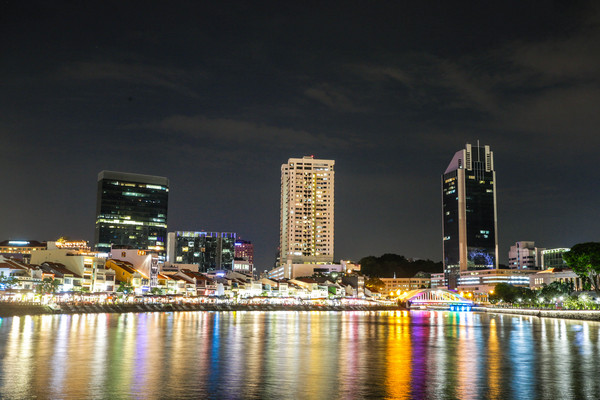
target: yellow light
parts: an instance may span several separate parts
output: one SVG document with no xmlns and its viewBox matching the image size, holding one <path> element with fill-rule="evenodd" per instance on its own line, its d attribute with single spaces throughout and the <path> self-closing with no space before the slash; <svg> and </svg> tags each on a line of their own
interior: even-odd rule
<svg viewBox="0 0 600 400">
<path fill-rule="evenodd" d="M 401 291 L 399 288 L 397 291 L 397 295 L 400 296 L 401 292 Z"/>
<path fill-rule="evenodd" d="M 494 294 L 494 290 L 492 290 L 491 289 L 490 294 Z"/>
<path fill-rule="evenodd" d="M 390 296 L 394 296 L 394 292 L 392 290 L 390 293 Z"/>
</svg>

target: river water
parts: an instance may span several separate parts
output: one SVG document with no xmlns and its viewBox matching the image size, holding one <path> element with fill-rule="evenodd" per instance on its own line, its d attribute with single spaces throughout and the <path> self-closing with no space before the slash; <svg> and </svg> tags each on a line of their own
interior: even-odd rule
<svg viewBox="0 0 600 400">
<path fill-rule="evenodd" d="M 600 399 L 600 323 L 495 314 L 421 311 L 403 312 L 254 312 L 198 312 L 56 315 L 16 317 L 0 319 L 0 397 L 10 399 L 49 398 L 58 399 L 377 399 Z"/>
</svg>

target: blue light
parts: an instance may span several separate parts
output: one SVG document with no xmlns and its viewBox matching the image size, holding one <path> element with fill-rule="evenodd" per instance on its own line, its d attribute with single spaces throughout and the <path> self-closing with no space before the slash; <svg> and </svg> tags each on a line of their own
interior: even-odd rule
<svg viewBox="0 0 600 400">
<path fill-rule="evenodd" d="M 27 241 L 9 241 L 8 244 L 11 245 L 24 246 L 29 244 L 31 242 Z"/>
</svg>

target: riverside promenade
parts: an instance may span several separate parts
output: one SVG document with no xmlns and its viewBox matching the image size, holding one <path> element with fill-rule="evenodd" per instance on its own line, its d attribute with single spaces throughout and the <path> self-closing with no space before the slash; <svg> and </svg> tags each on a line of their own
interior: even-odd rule
<svg viewBox="0 0 600 400">
<path fill-rule="evenodd" d="M 557 310 L 539 309 L 506 308 L 494 307 L 473 307 L 473 311 L 492 313 L 497 313 L 519 315 L 531 316 L 549 318 L 556 318 L 581 320 L 600 321 L 600 310 L 569 310 L 561 309 Z"/>
<path fill-rule="evenodd" d="M 236 304 L 199 304 L 179 303 L 133 304 L 61 304 L 49 305 L 10 303 L 0 303 L 0 317 L 52 314 L 106 313 L 131 313 L 154 312 L 195 311 L 316 311 L 378 311 L 385 310 L 392 311 L 402 309 L 397 306 L 373 305 L 344 305 L 336 306 L 309 304 L 303 305 L 276 305 L 260 304 L 256 305 Z"/>
</svg>

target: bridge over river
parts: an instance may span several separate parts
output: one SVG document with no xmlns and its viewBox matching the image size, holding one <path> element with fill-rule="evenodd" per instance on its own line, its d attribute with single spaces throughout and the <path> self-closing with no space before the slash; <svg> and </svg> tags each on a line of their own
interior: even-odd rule
<svg viewBox="0 0 600 400">
<path fill-rule="evenodd" d="M 398 296 L 398 301 L 408 308 L 442 308 L 454 311 L 470 311 L 474 303 L 470 300 L 466 299 L 455 292 L 443 289 L 418 289 L 403 293 L 402 295 Z"/>
</svg>

